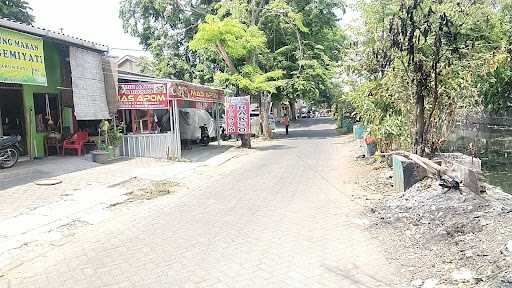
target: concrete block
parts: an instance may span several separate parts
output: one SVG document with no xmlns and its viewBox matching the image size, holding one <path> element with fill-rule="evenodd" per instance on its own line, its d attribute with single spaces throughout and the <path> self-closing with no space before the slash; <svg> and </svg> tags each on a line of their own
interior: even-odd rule
<svg viewBox="0 0 512 288">
<path fill-rule="evenodd" d="M 467 169 L 463 179 L 463 185 L 472 192 L 475 193 L 479 194 L 481 192 L 480 175 L 475 171 L 471 169 Z"/>
<path fill-rule="evenodd" d="M 481 160 L 478 158 L 473 157 L 460 153 L 442 153 L 438 155 L 437 155 L 436 159 L 439 159 L 444 161 L 448 163 L 449 164 L 453 163 L 457 163 L 475 171 L 476 172 L 480 172 L 481 170 Z"/>
<path fill-rule="evenodd" d="M 480 193 L 481 188 L 480 185 L 480 171 L 475 171 L 475 169 L 472 169 L 458 163 L 453 162 L 451 167 L 449 170 L 448 174 L 452 176 L 456 176 L 462 180 L 463 186 L 469 190 L 474 193 Z"/>
<path fill-rule="evenodd" d="M 443 160 L 449 168 L 448 174 L 452 176 L 456 176 L 463 181 L 463 186 L 469 190 L 474 193 L 480 193 L 481 188 L 480 184 L 481 164 L 481 160 L 461 153 L 440 153 L 437 158 Z"/>
<path fill-rule="evenodd" d="M 402 156 L 394 155 L 393 158 L 393 168 L 395 188 L 397 192 L 404 192 L 427 176 L 427 172 L 425 169 L 414 162 Z"/>
</svg>

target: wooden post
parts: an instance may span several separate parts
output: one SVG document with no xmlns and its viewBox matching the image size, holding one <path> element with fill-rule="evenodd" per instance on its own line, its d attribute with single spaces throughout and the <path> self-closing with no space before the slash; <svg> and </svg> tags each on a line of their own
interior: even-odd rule
<svg viewBox="0 0 512 288">
<path fill-rule="evenodd" d="M 218 145 L 220 148 L 221 144 L 221 134 L 219 122 L 220 114 L 220 108 L 219 110 L 220 103 L 214 103 L 214 110 L 216 126 L 217 146 Z"/>
<path fill-rule="evenodd" d="M 123 134 L 127 135 L 126 134 L 126 116 L 127 110 L 120 110 L 122 111 L 123 127 Z"/>
<path fill-rule="evenodd" d="M 2 117 L 1 108 L 0 110 L 0 137 L 3 136 L 3 126 Z"/>
<path fill-rule="evenodd" d="M 173 109 L 175 128 L 176 141 L 177 153 L 177 160 L 181 160 L 181 141 L 180 137 L 179 118 L 179 112 L 177 102 L 177 100 L 173 101 Z"/>
<path fill-rule="evenodd" d="M 132 126 L 132 133 L 136 133 L 137 131 L 137 126 L 136 122 L 135 115 L 136 110 L 130 110 Z"/>
<path fill-rule="evenodd" d="M 150 134 L 152 130 L 153 123 L 152 123 L 154 119 L 153 117 L 153 113 L 152 110 L 147 110 L 148 120 L 148 129 L 147 129 Z"/>
<path fill-rule="evenodd" d="M 176 124 L 176 108 L 174 108 L 178 105 L 176 103 L 176 99 L 170 101 L 169 106 L 169 114 L 170 128 L 170 132 L 172 136 L 175 152 L 173 156 L 177 159 L 175 160 L 180 160 L 181 158 L 181 149 L 179 141 L 180 141 L 179 136 L 179 129 Z"/>
</svg>

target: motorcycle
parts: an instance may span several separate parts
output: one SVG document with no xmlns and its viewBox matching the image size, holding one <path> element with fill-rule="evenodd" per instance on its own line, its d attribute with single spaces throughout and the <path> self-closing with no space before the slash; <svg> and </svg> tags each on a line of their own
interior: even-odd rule
<svg viewBox="0 0 512 288">
<path fill-rule="evenodd" d="M 225 127 L 221 127 L 221 138 L 223 141 L 227 141 L 231 139 L 233 137 L 230 135 L 226 134 L 226 130 Z"/>
<path fill-rule="evenodd" d="M 208 128 L 206 124 L 201 126 L 200 125 L 201 134 L 200 138 L 200 142 L 203 146 L 207 146 L 209 144 L 210 140 L 210 138 Z"/>
<path fill-rule="evenodd" d="M 15 136 L 7 136 L 5 137 L 0 137 L 0 169 L 10 168 L 14 166 L 17 162 L 19 158 L 19 155 L 21 151 L 21 147 L 19 144 L 19 138 Z"/>
</svg>

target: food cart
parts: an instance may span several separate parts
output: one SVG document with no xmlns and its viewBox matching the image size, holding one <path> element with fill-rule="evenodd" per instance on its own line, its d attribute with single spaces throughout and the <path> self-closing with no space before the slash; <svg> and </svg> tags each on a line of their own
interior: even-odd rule
<svg viewBox="0 0 512 288">
<path fill-rule="evenodd" d="M 118 92 L 119 106 L 119 118 L 123 120 L 124 133 L 121 150 L 121 155 L 128 157 L 142 157 L 166 159 L 181 159 L 180 112 L 181 108 L 211 109 L 216 127 L 216 137 L 220 144 L 220 129 L 219 125 L 220 107 L 224 99 L 224 94 L 222 90 L 177 80 L 166 80 L 157 82 L 139 82 L 119 84 Z"/>
</svg>

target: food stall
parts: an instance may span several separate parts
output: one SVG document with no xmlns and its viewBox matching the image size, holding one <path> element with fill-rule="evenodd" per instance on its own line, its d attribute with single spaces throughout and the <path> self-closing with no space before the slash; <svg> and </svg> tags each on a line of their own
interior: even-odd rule
<svg viewBox="0 0 512 288">
<path fill-rule="evenodd" d="M 215 119 L 215 135 L 220 145 L 220 129 L 219 125 L 220 107 L 224 98 L 223 90 L 181 81 L 160 79 L 160 82 L 143 82 L 121 83 L 118 88 L 119 111 L 118 118 L 122 119 L 124 132 L 121 150 L 121 155 L 128 157 L 142 157 L 170 159 L 181 159 L 180 115 L 186 109 L 209 109 Z"/>
</svg>

